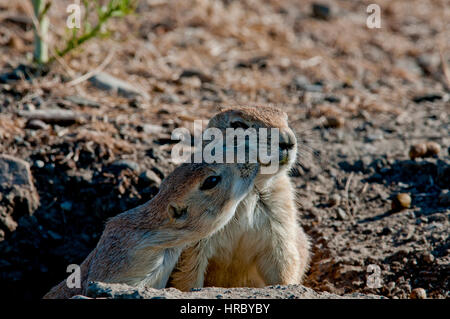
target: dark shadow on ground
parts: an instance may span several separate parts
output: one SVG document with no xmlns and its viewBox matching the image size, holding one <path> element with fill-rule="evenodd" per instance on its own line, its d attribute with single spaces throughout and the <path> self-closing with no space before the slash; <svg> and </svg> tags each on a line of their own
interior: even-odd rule
<svg viewBox="0 0 450 319">
<path fill-rule="evenodd" d="M 152 198 L 158 191 L 158 186 L 142 179 L 136 171 L 126 165 L 113 165 L 106 149 L 94 144 L 93 148 L 85 147 L 93 144 L 88 141 L 80 141 L 74 144 L 66 143 L 52 146 L 53 155 L 32 155 L 31 160 L 35 162 L 40 161 L 45 164 L 41 167 L 33 165 L 32 171 L 40 198 L 40 206 L 32 216 L 23 216 L 18 221 L 18 228 L 7 236 L 0 244 L 0 285 L 6 298 L 35 299 L 40 298 L 54 285 L 67 276 L 66 269 L 69 264 L 80 264 L 96 245 L 104 227 L 105 221 L 109 218 L 139 205 Z M 78 153 L 76 161 L 64 161 L 65 155 L 72 153 Z"/>
<path fill-rule="evenodd" d="M 442 190 L 450 188 L 450 164 L 446 160 L 432 158 L 428 159 L 410 160 L 397 160 L 389 162 L 385 157 L 379 157 L 368 163 L 358 160 L 352 163 L 345 161 L 339 163 L 340 168 L 347 172 L 362 173 L 367 176 L 361 182 L 376 183 L 383 184 L 387 187 L 393 189 L 392 196 L 399 192 L 409 193 L 412 198 L 412 207 L 419 208 L 415 212 L 416 216 L 429 215 L 444 211 L 449 209 L 449 205 L 444 203 L 439 203 L 439 196 Z M 383 214 L 362 220 L 360 223 L 375 221 L 390 216 L 397 212 L 393 210 L 389 210 Z"/>
</svg>

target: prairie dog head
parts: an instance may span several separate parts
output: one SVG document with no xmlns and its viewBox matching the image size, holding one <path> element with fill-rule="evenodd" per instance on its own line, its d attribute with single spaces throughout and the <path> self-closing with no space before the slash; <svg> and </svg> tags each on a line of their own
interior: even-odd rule
<svg viewBox="0 0 450 319">
<path fill-rule="evenodd" d="M 254 180 L 257 174 L 259 165 L 246 163 L 228 164 L 208 164 L 204 163 L 190 164 L 185 163 L 179 166 L 165 179 L 161 185 L 160 191 L 151 202 L 149 209 L 157 211 L 160 219 L 158 227 L 152 231 L 154 235 L 152 240 L 157 245 L 163 247 L 173 247 L 178 245 L 197 241 L 210 235 L 222 228 L 233 216 L 237 206 L 253 187 Z"/>
<path fill-rule="evenodd" d="M 267 142 L 269 148 L 271 141 L 270 128 L 277 128 L 279 133 L 279 141 L 278 145 L 279 153 L 279 164 L 278 169 L 275 174 L 290 169 L 295 162 L 297 154 L 297 140 L 294 131 L 289 127 L 287 114 L 279 109 L 267 106 L 261 106 L 257 107 L 236 107 L 225 109 L 211 118 L 208 124 L 208 128 L 217 128 L 224 131 L 228 128 L 241 128 L 245 130 L 251 128 L 256 129 L 259 137 L 259 129 L 266 128 L 268 133 L 268 137 Z M 273 174 L 267 177 L 275 175 Z"/>
</svg>

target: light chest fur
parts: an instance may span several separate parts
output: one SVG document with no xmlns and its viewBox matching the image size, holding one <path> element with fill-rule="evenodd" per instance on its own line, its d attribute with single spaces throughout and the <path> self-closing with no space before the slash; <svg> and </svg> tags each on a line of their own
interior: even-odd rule
<svg viewBox="0 0 450 319">
<path fill-rule="evenodd" d="M 163 249 L 157 258 L 144 258 L 145 254 L 139 256 L 142 260 L 141 262 L 143 266 L 143 279 L 136 278 L 138 286 L 155 288 L 160 289 L 165 288 L 166 284 L 171 273 L 181 253 L 182 249 L 180 248 Z"/>
<path fill-rule="evenodd" d="M 279 177 L 273 178 L 262 186 L 254 188 L 238 206 L 234 218 L 223 229 L 207 240 L 208 266 L 204 280 L 205 286 L 222 286 L 226 287 L 243 286 L 264 287 L 265 283 L 260 276 L 257 266 L 257 260 L 265 251 L 273 249 L 273 240 L 277 238 L 272 235 L 272 229 L 275 233 L 282 232 L 287 219 L 296 223 L 296 216 L 282 216 L 286 215 L 292 215 L 292 209 L 285 207 L 294 200 L 285 198 L 293 193 L 289 179 Z M 287 234 L 290 229 L 286 229 Z"/>
</svg>

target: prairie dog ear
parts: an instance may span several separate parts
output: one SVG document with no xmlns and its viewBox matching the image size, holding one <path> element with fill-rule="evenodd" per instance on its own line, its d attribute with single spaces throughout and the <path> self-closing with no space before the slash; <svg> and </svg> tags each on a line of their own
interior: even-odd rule
<svg viewBox="0 0 450 319">
<path fill-rule="evenodd" d="M 216 108 L 217 112 L 219 113 L 223 111 L 229 107 L 222 105 L 217 105 Z"/>
<path fill-rule="evenodd" d="M 225 112 L 219 111 L 221 112 L 216 113 L 209 121 L 207 126 L 208 128 L 213 127 L 223 127 L 229 120 L 230 114 L 227 113 L 229 112 Z M 223 110 L 226 110 L 226 108 L 223 108 Z"/>
</svg>

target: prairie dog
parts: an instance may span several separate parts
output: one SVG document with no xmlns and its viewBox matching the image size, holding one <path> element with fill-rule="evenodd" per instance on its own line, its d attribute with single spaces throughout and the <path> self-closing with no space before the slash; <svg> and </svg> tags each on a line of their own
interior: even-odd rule
<svg viewBox="0 0 450 319">
<path fill-rule="evenodd" d="M 252 189 L 240 203 L 232 220 L 222 229 L 211 237 L 203 239 L 183 250 L 177 265 L 171 276 L 170 286 L 186 291 L 196 287 L 210 286 L 223 287 L 260 287 L 276 284 L 296 284 L 300 283 L 308 267 L 310 256 L 310 246 L 308 237 L 298 223 L 294 189 L 288 176 L 288 171 L 296 161 L 297 149 L 297 140 L 293 130 L 289 127 L 287 114 L 279 109 L 268 107 L 239 107 L 224 110 L 213 117 L 209 122 L 208 127 L 218 128 L 223 131 L 227 128 L 278 128 L 280 160 L 278 170 L 273 174 L 258 174 Z"/>
<path fill-rule="evenodd" d="M 159 192 L 153 199 L 142 205 L 111 218 L 108 222 L 96 248 L 90 253 L 81 266 L 81 288 L 68 288 L 65 280 L 50 290 L 43 298 L 69 298 L 75 295 L 85 293 L 89 281 L 99 281 L 111 283 L 123 283 L 135 286 L 143 286 L 157 288 L 164 288 L 181 252 L 185 245 L 209 236 L 227 224 L 234 214 L 237 206 L 250 190 L 258 171 L 258 164 L 183 164 L 178 167 L 163 181 Z"/>
</svg>

